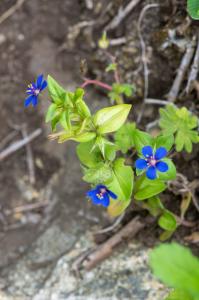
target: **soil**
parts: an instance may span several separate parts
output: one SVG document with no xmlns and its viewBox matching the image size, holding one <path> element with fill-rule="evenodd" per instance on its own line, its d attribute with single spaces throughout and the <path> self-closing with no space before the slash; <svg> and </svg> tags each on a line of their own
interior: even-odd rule
<svg viewBox="0 0 199 300">
<path fill-rule="evenodd" d="M 80 62 L 86 58 L 87 64 L 87 77 L 96 78 L 109 82 L 112 80 L 111 75 L 103 72 L 108 60 L 102 51 L 98 49 L 97 42 L 104 28 L 114 16 L 120 5 L 129 1 L 111 1 L 107 7 L 107 1 L 94 0 L 94 9 L 88 9 L 84 0 L 77 0 L 41 0 L 26 0 L 20 8 L 9 18 L 0 25 L 0 141 L 4 140 L 13 130 L 13 126 L 26 124 L 29 134 L 38 128 L 42 128 L 42 135 L 33 141 L 31 145 L 34 156 L 36 179 L 35 185 L 30 185 L 26 159 L 26 148 L 21 149 L 1 162 L 0 169 L 0 238 L 2 246 L 0 250 L 0 266 L 3 270 L 7 265 L 15 262 L 17 258 L 24 254 L 46 226 L 50 226 L 52 220 L 60 218 L 63 227 L 69 225 L 62 215 L 62 204 L 67 203 L 64 208 L 71 207 L 71 218 L 77 219 L 77 211 L 81 211 L 84 219 L 84 226 L 88 227 L 100 223 L 104 226 L 108 221 L 104 211 L 90 206 L 84 198 L 88 186 L 82 182 L 82 186 L 77 186 L 74 180 L 67 194 L 64 188 L 64 181 L 56 184 L 53 188 L 57 189 L 58 199 L 55 203 L 50 203 L 50 209 L 43 207 L 24 213 L 14 213 L 14 209 L 19 206 L 25 206 L 43 200 L 54 183 L 54 179 L 59 172 L 65 168 L 73 169 L 73 163 L 76 159 L 74 143 L 59 145 L 47 139 L 49 129 L 44 123 L 44 113 L 47 107 L 45 100 L 47 92 L 36 109 L 23 107 L 26 85 L 42 72 L 45 76 L 50 74 L 66 87 L 72 90 L 82 82 L 82 75 L 80 71 Z M 173 7 L 169 1 L 165 1 L 165 6 L 158 11 L 152 10 L 147 14 L 143 27 L 144 36 L 150 56 L 149 98 L 164 98 L 172 83 L 182 55 L 181 51 L 174 46 L 164 51 L 160 50 L 160 37 L 164 39 L 164 33 L 168 26 L 175 27 L 184 22 L 186 17 L 185 2 Z M 134 108 L 131 118 L 135 119 L 140 109 L 143 92 L 143 74 L 138 69 L 141 62 L 139 40 L 136 28 L 139 15 L 142 7 L 151 1 L 142 1 L 117 29 L 110 31 L 109 38 L 127 37 L 127 42 L 123 45 L 112 47 L 111 52 L 118 57 L 122 80 L 136 84 L 137 91 L 133 99 L 127 100 L 133 104 Z M 184 154 L 176 156 L 177 167 L 191 182 L 199 177 L 199 163 L 197 159 L 199 152 L 199 148 L 195 147 L 191 155 Z M 93 110 L 107 104 L 106 93 L 99 89 L 91 88 L 87 90 L 86 96 Z M 186 97 L 182 97 L 180 105 L 185 105 L 197 114 L 199 106 L 196 100 L 196 92 Z M 146 124 L 157 118 L 157 107 L 149 106 L 144 113 L 140 128 L 144 128 Z M 157 240 L 159 229 L 146 231 L 141 240 L 152 244 Z M 2 0 L 0 4 L 0 15 L 7 11 L 16 1 Z M 180 239 L 196 230 L 196 227 L 177 230 L 176 237 Z M 179 198 L 171 193 L 165 196 L 165 201 L 170 197 L 169 203 L 176 201 L 177 205 L 174 209 L 179 213 Z M 97 21 L 92 25 L 78 29 L 76 25 L 83 20 L 89 21 L 93 20 Z M 198 214 L 193 206 L 187 216 L 187 220 L 197 220 Z M 194 22 L 183 37 L 192 35 L 196 26 Z M 76 166 L 72 173 L 79 178 L 81 173 L 80 167 Z M 19 131 L 11 143 L 22 137 Z M 70 175 L 65 181 L 70 182 Z M 73 197 L 79 200 L 74 202 Z"/>
</svg>

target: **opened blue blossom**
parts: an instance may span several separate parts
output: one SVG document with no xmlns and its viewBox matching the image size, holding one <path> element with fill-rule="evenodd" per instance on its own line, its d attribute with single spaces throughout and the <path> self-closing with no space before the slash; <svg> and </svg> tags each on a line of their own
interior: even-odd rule
<svg viewBox="0 0 199 300">
<path fill-rule="evenodd" d="M 37 106 L 39 94 L 47 87 L 47 81 L 43 79 L 43 75 L 39 75 L 37 78 L 36 83 L 32 83 L 29 85 L 28 86 L 28 90 L 27 88 L 26 92 L 29 96 L 25 99 L 24 106 L 26 107 L 30 105 L 32 102 L 33 107 Z"/>
<path fill-rule="evenodd" d="M 87 192 L 87 196 L 90 197 L 94 205 L 101 205 L 105 207 L 108 207 L 110 203 L 110 198 L 117 199 L 117 195 L 116 195 L 111 191 L 104 185 L 97 185 L 96 188 Z"/>
<path fill-rule="evenodd" d="M 161 172 L 165 172 L 168 170 L 168 166 L 166 162 L 160 160 L 162 159 L 167 155 L 167 151 L 164 147 L 160 147 L 154 152 L 151 146 L 146 146 L 142 148 L 142 153 L 144 157 L 142 158 L 137 159 L 135 163 L 136 168 L 140 170 L 146 170 L 146 175 L 148 179 L 153 180 L 157 178 L 157 171 Z"/>
</svg>

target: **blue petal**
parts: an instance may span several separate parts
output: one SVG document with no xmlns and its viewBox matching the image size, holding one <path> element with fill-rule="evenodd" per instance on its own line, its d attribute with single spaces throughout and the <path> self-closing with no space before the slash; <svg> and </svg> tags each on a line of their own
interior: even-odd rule
<svg viewBox="0 0 199 300">
<path fill-rule="evenodd" d="M 97 192 L 95 188 L 94 190 L 92 190 L 88 191 L 86 195 L 91 198 L 95 196 Z"/>
<path fill-rule="evenodd" d="M 159 147 L 156 151 L 155 155 L 155 159 L 158 160 L 162 159 L 163 158 L 167 155 L 167 150 L 163 147 Z"/>
<path fill-rule="evenodd" d="M 101 204 L 101 199 L 98 198 L 96 194 L 97 194 L 97 190 L 95 189 L 88 191 L 87 194 L 88 197 L 91 198 L 93 204 L 96 205 Z"/>
<path fill-rule="evenodd" d="M 142 169 L 141 170 L 146 168 L 147 166 L 147 161 L 143 159 L 139 159 L 141 158 L 137 159 L 135 163 L 135 167 L 138 169 Z"/>
<path fill-rule="evenodd" d="M 47 86 L 47 82 L 48 81 L 44 80 L 41 86 L 40 91 L 44 90 Z"/>
<path fill-rule="evenodd" d="M 42 84 L 43 79 L 43 75 L 42 74 L 37 77 L 36 85 L 38 89 L 40 89 Z"/>
<path fill-rule="evenodd" d="M 29 96 L 29 97 L 25 99 L 24 106 L 26 107 L 30 105 L 32 101 L 33 102 L 35 97 L 36 96 L 33 95 Z"/>
<path fill-rule="evenodd" d="M 34 90 L 37 89 L 37 84 L 35 84 L 34 82 L 32 83 L 31 84 Z"/>
<path fill-rule="evenodd" d="M 102 206 L 107 207 L 108 207 L 110 203 L 110 200 L 108 194 L 107 192 L 106 195 L 105 193 L 103 199 L 101 199 L 102 203 L 101 201 Z"/>
<path fill-rule="evenodd" d="M 107 191 L 107 187 L 104 185 L 100 185 L 102 184 L 96 186 L 96 191 L 97 189 L 100 193 L 100 189 L 106 189 Z"/>
<path fill-rule="evenodd" d="M 99 199 L 95 194 L 91 199 L 93 204 L 96 205 L 102 204 L 102 199 Z"/>
<path fill-rule="evenodd" d="M 147 169 L 146 174 L 147 178 L 151 180 L 157 179 L 156 178 L 156 168 L 153 166 L 151 166 Z"/>
<path fill-rule="evenodd" d="M 159 170 L 157 171 L 164 172 L 165 172 L 169 169 L 168 164 L 162 161 L 160 161 L 156 163 L 156 168 Z"/>
<path fill-rule="evenodd" d="M 28 90 L 26 91 L 27 95 L 34 95 L 32 91 L 30 90 Z"/>
<path fill-rule="evenodd" d="M 113 191 L 107 190 L 107 192 L 111 198 L 116 199 L 117 199 L 117 195 L 112 192 Z"/>
<path fill-rule="evenodd" d="M 38 96 L 33 96 L 32 103 L 33 107 L 35 107 L 38 103 Z"/>
<path fill-rule="evenodd" d="M 151 146 L 146 146 L 142 148 L 142 154 L 147 158 L 153 156 L 153 150 Z"/>
</svg>

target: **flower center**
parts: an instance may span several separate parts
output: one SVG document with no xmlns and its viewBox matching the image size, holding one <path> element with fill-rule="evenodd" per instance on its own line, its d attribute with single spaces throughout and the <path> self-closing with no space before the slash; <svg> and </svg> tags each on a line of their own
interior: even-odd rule
<svg viewBox="0 0 199 300">
<path fill-rule="evenodd" d="M 40 92 L 40 90 L 39 89 L 35 89 L 34 92 L 35 96 L 37 96 Z"/>
<path fill-rule="evenodd" d="M 150 166 L 155 166 L 157 162 L 157 161 L 152 155 L 151 157 L 147 159 L 149 167 Z"/>
<path fill-rule="evenodd" d="M 101 188 L 99 193 L 96 194 L 96 195 L 100 200 L 104 198 L 104 194 L 108 191 L 104 188 Z"/>
</svg>

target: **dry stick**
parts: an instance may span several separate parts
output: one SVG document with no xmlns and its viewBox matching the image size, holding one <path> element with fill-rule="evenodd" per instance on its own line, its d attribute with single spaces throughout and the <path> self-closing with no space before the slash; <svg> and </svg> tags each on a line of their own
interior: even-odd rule
<svg viewBox="0 0 199 300">
<path fill-rule="evenodd" d="M 95 231 L 95 235 L 98 234 L 106 233 L 112 231 L 120 224 L 123 219 L 125 215 L 125 213 L 122 214 L 117 218 L 113 224 L 107 227 L 97 231 L 96 233 Z"/>
<path fill-rule="evenodd" d="M 164 106 L 168 104 L 168 101 L 164 100 L 156 99 L 149 98 L 145 99 L 145 104 L 149 104 L 162 105 Z"/>
<path fill-rule="evenodd" d="M 16 10 L 17 10 L 22 6 L 25 1 L 26 0 L 18 0 L 15 5 L 14 5 L 11 7 L 4 13 L 0 16 L 0 24 L 1 24 L 8 18 L 16 12 Z"/>
<path fill-rule="evenodd" d="M 47 206 L 49 203 L 49 201 L 41 201 L 43 202 L 39 202 L 31 204 L 30 204 L 19 206 L 15 208 L 12 209 L 14 210 L 10 210 L 5 213 L 7 215 L 9 215 L 15 213 L 21 213 L 37 209 L 43 207 Z"/>
<path fill-rule="evenodd" d="M 19 132 L 14 131 L 10 132 L 0 143 L 0 149 L 3 149 L 18 133 Z"/>
<path fill-rule="evenodd" d="M 4 150 L 1 152 L 0 153 L 0 161 L 1 161 L 9 156 L 26 145 L 36 138 L 37 137 L 42 133 L 42 130 L 40 128 L 36 130 L 31 134 L 25 138 L 14 143 L 9 146 Z"/>
<path fill-rule="evenodd" d="M 27 143 L 26 145 L 26 149 L 27 157 L 26 155 L 28 169 L 29 171 L 29 178 L 30 182 L 32 185 L 35 184 L 35 174 L 34 161 L 32 149 L 30 143 Z M 26 126 L 22 126 L 21 130 L 22 134 L 22 135 L 24 139 L 28 137 L 27 129 Z"/>
<path fill-rule="evenodd" d="M 144 98 L 140 113 L 139 114 L 137 119 L 137 123 L 140 123 L 142 116 L 144 112 L 145 105 L 145 101 L 148 95 L 149 80 L 148 79 L 149 72 L 147 64 L 146 47 L 143 36 L 142 35 L 141 24 L 146 12 L 147 12 L 148 9 L 155 8 L 159 7 L 159 4 L 155 4 L 149 4 L 144 7 L 141 12 L 138 21 L 138 34 L 141 46 L 141 56 L 143 65 L 144 73 Z"/>
<path fill-rule="evenodd" d="M 121 38 L 110 39 L 109 42 L 110 46 L 116 46 L 124 44 L 128 41 L 127 40 L 125 37 L 119 37 Z"/>
<path fill-rule="evenodd" d="M 182 82 L 185 76 L 185 74 L 189 66 L 193 56 L 195 48 L 195 41 L 193 38 L 192 42 L 187 45 L 187 48 L 185 53 L 181 61 L 181 63 L 178 69 L 177 74 L 170 91 L 167 98 L 168 98 L 168 101 L 173 102 L 176 100 L 179 93 Z"/>
<path fill-rule="evenodd" d="M 193 84 L 196 79 L 197 79 L 197 75 L 199 71 L 199 34 L 198 32 L 198 37 L 197 48 L 195 54 L 195 56 L 191 67 L 191 71 L 190 71 L 187 84 L 186 89 L 185 88 L 187 95 L 190 92 L 193 87 Z"/>
<path fill-rule="evenodd" d="M 118 12 L 116 16 L 113 19 L 105 28 L 105 30 L 115 29 L 126 17 L 137 5 L 141 0 L 131 0 L 128 5 L 124 8 L 122 8 L 120 7 Z"/>
<path fill-rule="evenodd" d="M 96 266 L 99 263 L 105 259 L 113 253 L 114 248 L 124 241 L 129 239 L 136 235 L 141 229 L 145 227 L 146 224 L 142 223 L 139 219 L 139 215 L 138 217 L 136 217 L 131 221 L 117 233 L 116 234 L 101 245 L 89 255 L 87 257 L 83 264 L 83 266 L 86 270 L 90 270 Z"/>
</svg>

